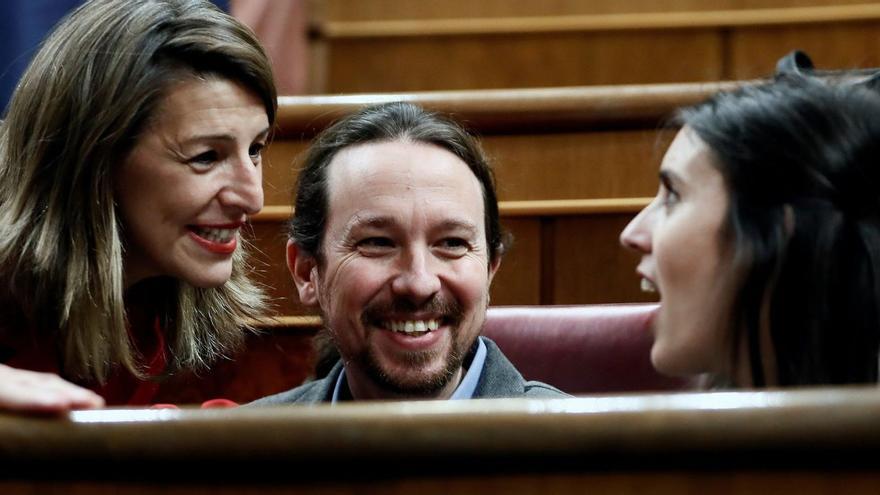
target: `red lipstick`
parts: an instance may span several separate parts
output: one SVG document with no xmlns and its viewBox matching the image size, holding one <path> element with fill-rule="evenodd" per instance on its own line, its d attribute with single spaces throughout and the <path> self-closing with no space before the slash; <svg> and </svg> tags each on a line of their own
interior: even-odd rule
<svg viewBox="0 0 880 495">
<path fill-rule="evenodd" d="M 226 224 L 228 225 L 190 226 L 188 233 L 195 242 L 208 251 L 216 254 L 227 255 L 231 254 L 237 249 L 238 239 L 237 233 L 234 233 L 229 241 L 223 242 L 219 242 L 207 239 L 197 234 L 198 230 L 207 229 L 236 229 L 240 227 L 240 224 Z"/>
</svg>

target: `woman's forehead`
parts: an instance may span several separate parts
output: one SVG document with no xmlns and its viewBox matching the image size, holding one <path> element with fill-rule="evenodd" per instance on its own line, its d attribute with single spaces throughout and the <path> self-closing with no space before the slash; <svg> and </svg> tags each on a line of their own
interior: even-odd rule
<svg viewBox="0 0 880 495">
<path fill-rule="evenodd" d="M 678 133 L 665 154 L 661 166 L 661 171 L 667 174 L 687 182 L 708 180 L 720 175 L 715 163 L 711 149 L 691 127 L 684 126 Z"/>
</svg>

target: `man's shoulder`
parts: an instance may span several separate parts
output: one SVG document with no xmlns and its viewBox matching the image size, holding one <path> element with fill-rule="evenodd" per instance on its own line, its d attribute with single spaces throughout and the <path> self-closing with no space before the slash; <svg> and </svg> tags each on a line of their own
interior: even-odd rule
<svg viewBox="0 0 880 495">
<path fill-rule="evenodd" d="M 562 391 L 551 385 L 537 381 L 527 381 L 524 385 L 524 396 L 528 398 L 560 398 L 571 397 L 570 395 Z"/>
<path fill-rule="evenodd" d="M 318 390 L 322 388 L 321 383 L 323 379 L 303 384 L 293 389 L 256 400 L 247 405 L 262 406 L 301 403 L 299 404 L 310 403 L 318 403 L 323 401 L 319 397 Z"/>
<path fill-rule="evenodd" d="M 486 337 L 481 337 L 487 348 L 487 353 L 483 371 L 474 398 L 511 398 L 516 397 L 539 398 L 562 398 L 571 396 L 550 385 L 537 381 L 526 381 L 515 367 L 506 357 L 498 346 L 490 339 Z"/>
<path fill-rule="evenodd" d="M 329 401 L 329 398 L 336 381 L 342 369 L 341 360 L 331 371 L 326 377 L 306 383 L 287 391 L 261 398 L 247 405 L 263 406 L 287 404 L 315 404 Z"/>
</svg>

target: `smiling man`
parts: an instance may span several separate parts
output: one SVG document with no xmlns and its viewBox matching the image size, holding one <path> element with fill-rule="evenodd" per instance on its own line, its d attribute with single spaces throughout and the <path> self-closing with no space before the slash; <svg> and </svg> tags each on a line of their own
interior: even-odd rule
<svg viewBox="0 0 880 495">
<path fill-rule="evenodd" d="M 561 397 L 566 395 L 547 384 L 525 381 L 492 341 L 480 335 L 485 319 L 491 281 L 499 266 L 504 248 L 492 173 L 476 141 L 454 123 L 405 102 L 372 106 L 335 124 L 318 137 L 309 152 L 299 179 L 295 214 L 290 225 L 287 261 L 303 304 L 320 308 L 328 334 L 342 357 L 326 377 L 284 393 L 262 399 L 259 404 L 335 402 L 344 400 L 437 398 L 458 399 L 498 397 Z"/>
</svg>

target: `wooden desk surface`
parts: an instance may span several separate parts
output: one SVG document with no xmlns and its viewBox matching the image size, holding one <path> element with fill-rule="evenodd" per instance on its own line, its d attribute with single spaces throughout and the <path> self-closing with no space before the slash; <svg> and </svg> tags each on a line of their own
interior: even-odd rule
<svg viewBox="0 0 880 495">
<path fill-rule="evenodd" d="M 363 403 L 334 406 L 253 408 L 226 410 L 105 410 L 76 412 L 58 419 L 0 415 L 0 493 L 68 492 L 77 486 L 84 493 L 136 493 L 173 488 L 183 494 L 209 487 L 211 493 L 266 493 L 266 489 L 297 488 L 300 492 L 367 493 L 419 490 L 431 493 L 504 490 L 519 493 L 547 492 L 574 493 L 590 489 L 628 493 L 674 493 L 691 490 L 746 494 L 760 487 L 797 487 L 802 493 L 876 492 L 880 487 L 880 390 L 860 387 L 753 393 L 748 392 L 612 396 L 555 400 L 482 400 L 453 402 Z"/>
</svg>

